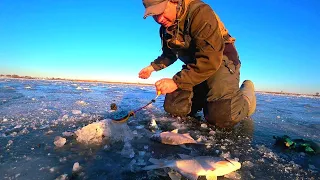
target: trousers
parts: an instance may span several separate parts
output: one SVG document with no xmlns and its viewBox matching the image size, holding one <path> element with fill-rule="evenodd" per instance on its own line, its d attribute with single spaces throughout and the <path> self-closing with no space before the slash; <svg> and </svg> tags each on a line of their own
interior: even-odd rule
<svg viewBox="0 0 320 180">
<path fill-rule="evenodd" d="M 233 44 L 229 44 L 232 46 L 226 46 L 226 47 L 220 68 L 209 78 L 201 83 L 193 87 L 193 91 L 188 91 L 180 89 L 166 95 L 164 103 L 164 107 L 165 111 L 171 114 L 179 116 L 184 116 L 196 113 L 199 111 L 203 110 L 204 115 L 207 122 L 221 128 L 227 128 L 232 127 L 235 125 L 247 116 L 249 108 L 248 102 L 244 98 L 239 86 L 241 64 Z"/>
</svg>

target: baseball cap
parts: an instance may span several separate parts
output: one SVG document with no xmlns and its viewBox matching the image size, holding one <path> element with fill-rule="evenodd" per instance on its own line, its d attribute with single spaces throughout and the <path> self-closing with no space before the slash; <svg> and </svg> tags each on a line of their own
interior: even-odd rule
<svg viewBox="0 0 320 180">
<path fill-rule="evenodd" d="M 144 19 L 148 17 L 149 16 L 158 15 L 163 13 L 164 12 L 166 7 L 169 0 L 143 0 L 143 4 L 146 9 L 145 10 L 144 17 L 143 17 Z"/>
</svg>

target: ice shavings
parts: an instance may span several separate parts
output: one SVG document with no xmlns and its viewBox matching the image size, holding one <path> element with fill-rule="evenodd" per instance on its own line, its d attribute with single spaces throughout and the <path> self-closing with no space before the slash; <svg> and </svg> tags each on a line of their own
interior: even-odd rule
<svg viewBox="0 0 320 180">
<path fill-rule="evenodd" d="M 79 143 L 88 144 L 101 144 L 104 140 L 113 142 L 116 141 L 125 141 L 130 140 L 134 137 L 130 129 L 126 123 L 116 123 L 114 122 L 110 119 L 106 119 L 96 122 L 92 123 L 82 128 L 75 131 L 76 139 Z"/>
</svg>

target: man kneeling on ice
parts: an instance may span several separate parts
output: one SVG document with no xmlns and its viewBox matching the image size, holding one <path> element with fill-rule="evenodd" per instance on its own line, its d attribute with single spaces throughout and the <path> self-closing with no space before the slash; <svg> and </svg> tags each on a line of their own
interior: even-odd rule
<svg viewBox="0 0 320 180">
<path fill-rule="evenodd" d="M 139 73 L 139 77 L 145 79 L 149 78 L 152 72 L 161 70 L 171 65 L 178 59 L 182 60 L 185 64 L 180 72 L 176 73 L 173 78 L 165 78 L 160 80 L 155 83 L 156 89 L 166 95 L 164 105 L 165 111 L 173 115 L 182 116 L 192 116 L 203 109 L 204 115 L 207 122 L 221 128 L 227 128 L 232 127 L 242 119 L 253 114 L 256 107 L 256 100 L 253 83 L 249 80 L 244 81 L 239 89 L 240 69 L 241 63 L 236 49 L 234 44 L 235 40 L 228 32 L 224 25 L 215 13 L 210 6 L 198 0 L 143 0 L 143 4 L 146 9 L 143 17 L 153 16 L 154 20 L 161 25 L 160 30 L 160 35 L 162 43 L 162 55 L 157 58 L 148 66 L 142 69 Z"/>
</svg>

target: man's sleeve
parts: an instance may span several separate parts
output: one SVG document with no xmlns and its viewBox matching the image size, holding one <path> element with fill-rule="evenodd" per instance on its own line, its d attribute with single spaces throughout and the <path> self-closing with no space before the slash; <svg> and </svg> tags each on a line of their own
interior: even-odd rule
<svg viewBox="0 0 320 180">
<path fill-rule="evenodd" d="M 194 86 L 204 81 L 214 74 L 219 68 L 222 62 L 223 53 L 224 47 L 224 42 L 219 29 L 217 20 L 215 15 L 212 10 L 209 6 L 205 6 L 195 11 L 191 20 L 191 25 L 190 27 L 192 40 L 193 40 L 196 46 L 196 50 L 195 55 L 196 60 L 194 64 L 187 64 L 186 68 L 177 73 L 173 78 L 175 82 L 180 89 L 192 91 L 193 87 Z"/>
<path fill-rule="evenodd" d="M 154 71 L 158 71 L 167 67 L 174 63 L 177 59 L 176 55 L 174 54 L 170 48 L 168 48 L 166 41 L 161 36 L 162 32 L 161 31 L 163 31 L 163 27 L 160 28 L 160 35 L 162 43 L 162 52 L 163 52 L 161 56 L 160 56 L 152 62 L 151 63 L 152 67 L 156 70 Z"/>
</svg>

